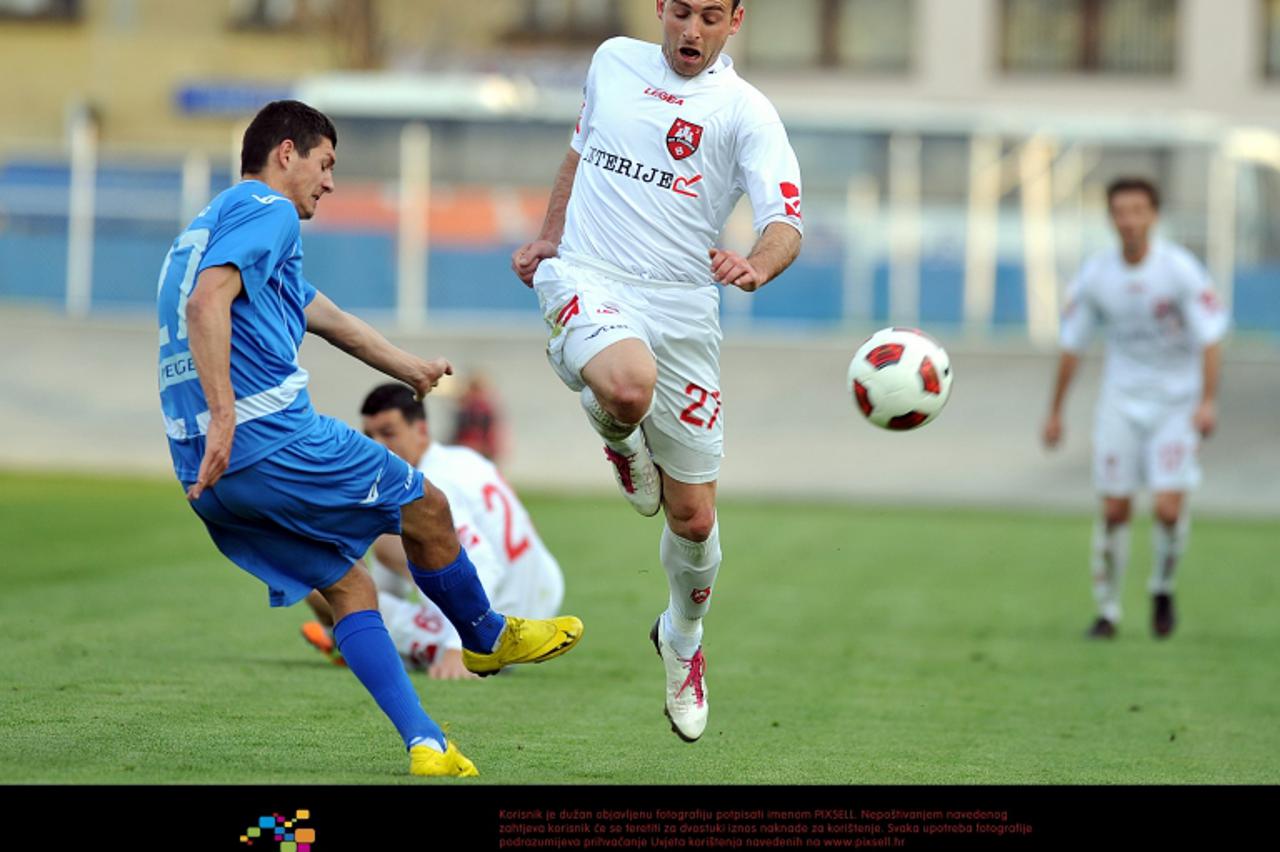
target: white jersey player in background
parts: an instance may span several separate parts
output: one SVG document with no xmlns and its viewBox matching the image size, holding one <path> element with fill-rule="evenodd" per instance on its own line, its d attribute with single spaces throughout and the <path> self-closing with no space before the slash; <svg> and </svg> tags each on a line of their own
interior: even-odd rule
<svg viewBox="0 0 1280 852">
<path fill-rule="evenodd" d="M 1120 178 L 1108 186 L 1108 205 L 1122 247 L 1102 252 L 1086 263 L 1070 290 L 1062 318 L 1060 362 L 1043 440 L 1052 449 L 1062 438 L 1061 410 L 1070 383 L 1095 327 L 1102 326 L 1106 336 L 1106 357 L 1094 431 L 1094 479 L 1102 498 L 1102 514 L 1095 525 L 1092 559 L 1093 588 L 1099 615 L 1087 635 L 1097 638 L 1114 637 L 1121 612 L 1122 583 L 1129 556 L 1129 526 L 1132 494 L 1144 485 L 1154 493 L 1153 567 L 1149 588 L 1152 598 L 1152 626 L 1156 637 L 1166 637 L 1174 630 L 1174 573 L 1188 540 L 1189 520 L 1186 496 L 1201 480 L 1197 456 L 1199 439 L 1210 435 L 1217 424 L 1217 393 L 1222 341 L 1229 321 L 1215 295 L 1206 270 L 1188 250 L 1150 234 L 1158 218 L 1159 194 L 1153 183 L 1137 178 Z"/>
<path fill-rule="evenodd" d="M 531 618 L 549 617 L 559 611 L 565 588 L 560 566 L 539 537 L 524 506 L 490 461 L 471 449 L 432 441 L 424 405 L 406 385 L 390 383 L 376 387 L 365 399 L 361 409 L 364 433 L 422 471 L 448 498 L 460 541 L 468 552 L 484 588 L 494 606 L 529 613 Z M 434 679 L 475 679 L 463 664 L 461 639 L 439 608 L 416 592 L 399 538 L 387 535 L 376 540 L 369 563 L 378 591 L 379 607 L 396 648 L 410 666 L 425 666 Z M 303 636 L 323 653 L 336 657 L 325 625 L 310 621 L 303 625 Z M 323 599 L 313 595 L 307 599 L 322 621 L 328 621 Z"/>
<path fill-rule="evenodd" d="M 783 272 L 797 256 L 801 244 L 800 177 L 797 161 L 775 109 L 762 94 L 739 77 L 723 46 L 743 23 L 744 9 L 738 0 L 657 0 L 656 9 L 664 31 L 661 45 L 624 38 L 609 39 L 597 49 L 588 71 L 581 115 L 555 181 L 540 236 L 513 253 L 513 271 L 536 291 L 551 334 L 546 353 L 556 373 L 581 399 L 624 493 L 641 515 L 666 512 L 659 553 L 669 581 L 669 604 L 649 634 L 666 668 L 666 712 L 677 735 L 690 743 L 701 736 L 708 720 L 702 626 L 721 558 L 715 503 L 724 425 L 719 380 L 719 286 L 730 285 L 752 292 Z M 751 201 L 758 240 L 746 258 L 713 245 L 733 208 L 744 192 Z"/>
</svg>

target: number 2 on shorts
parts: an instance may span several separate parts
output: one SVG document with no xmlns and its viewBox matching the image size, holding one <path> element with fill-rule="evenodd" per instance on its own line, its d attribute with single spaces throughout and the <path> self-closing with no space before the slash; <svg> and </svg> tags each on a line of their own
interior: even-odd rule
<svg viewBox="0 0 1280 852">
<path fill-rule="evenodd" d="M 680 420 L 697 427 L 713 428 L 718 418 L 720 411 L 720 391 L 710 391 L 695 383 L 690 382 L 685 389 L 686 396 L 694 397 L 695 401 L 686 407 L 680 414 Z M 709 397 L 716 403 L 714 410 L 709 420 L 704 420 L 697 412 L 704 411 Z"/>
</svg>

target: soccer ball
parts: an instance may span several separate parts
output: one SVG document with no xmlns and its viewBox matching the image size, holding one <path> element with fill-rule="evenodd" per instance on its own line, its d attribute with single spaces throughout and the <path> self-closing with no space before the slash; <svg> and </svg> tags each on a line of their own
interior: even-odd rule
<svg viewBox="0 0 1280 852">
<path fill-rule="evenodd" d="M 948 354 L 936 341 L 917 329 L 895 327 L 880 330 L 862 344 L 850 363 L 847 374 L 847 385 L 859 410 L 875 425 L 889 430 L 902 431 L 914 429 L 934 419 L 946 404 L 951 389 L 952 373 Z"/>
</svg>

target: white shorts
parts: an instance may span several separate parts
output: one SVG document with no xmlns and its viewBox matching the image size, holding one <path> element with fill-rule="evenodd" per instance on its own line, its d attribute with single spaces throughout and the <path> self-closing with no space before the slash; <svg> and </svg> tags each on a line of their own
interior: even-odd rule
<svg viewBox="0 0 1280 852">
<path fill-rule="evenodd" d="M 1094 468 L 1095 484 L 1101 495 L 1115 497 L 1129 496 L 1145 485 L 1153 492 L 1189 492 L 1200 484 L 1201 474 L 1197 458 L 1199 438 L 1192 421 L 1195 403 L 1163 404 L 1115 400 L 1104 397 L 1099 400 L 1096 412 L 1094 439 Z"/>
<path fill-rule="evenodd" d="M 582 369 L 596 355 L 611 344 L 628 338 L 641 340 L 656 359 L 657 377 L 653 406 L 642 425 L 657 464 L 676 481 L 695 484 L 718 480 L 723 448 L 724 417 L 720 395 L 719 352 L 722 336 L 719 323 L 719 291 L 716 286 L 654 281 L 627 274 L 602 262 L 574 255 L 543 260 L 533 281 L 550 335 L 546 353 L 555 372 L 572 391 L 583 389 Z"/>
</svg>

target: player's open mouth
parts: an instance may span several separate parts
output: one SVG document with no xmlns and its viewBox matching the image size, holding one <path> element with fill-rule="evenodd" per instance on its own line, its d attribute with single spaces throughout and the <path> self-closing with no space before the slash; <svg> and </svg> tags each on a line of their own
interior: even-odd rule
<svg viewBox="0 0 1280 852">
<path fill-rule="evenodd" d="M 702 55 L 700 51 L 694 48 L 687 47 L 683 47 L 679 49 L 680 56 L 687 61 L 693 62 L 699 59 Z"/>
</svg>

